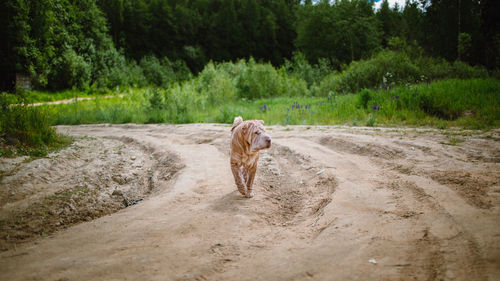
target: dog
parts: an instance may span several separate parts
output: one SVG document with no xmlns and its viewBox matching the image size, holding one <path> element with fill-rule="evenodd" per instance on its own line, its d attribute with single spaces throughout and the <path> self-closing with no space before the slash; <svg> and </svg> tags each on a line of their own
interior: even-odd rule
<svg viewBox="0 0 500 281">
<path fill-rule="evenodd" d="M 239 192 L 247 198 L 253 197 L 252 185 L 254 180 L 258 162 L 260 150 L 270 148 L 271 144 L 271 137 L 266 133 L 263 120 L 251 120 L 243 121 L 242 117 L 237 116 L 234 120 L 231 132 L 230 155 L 230 163 L 235 182 Z"/>
</svg>

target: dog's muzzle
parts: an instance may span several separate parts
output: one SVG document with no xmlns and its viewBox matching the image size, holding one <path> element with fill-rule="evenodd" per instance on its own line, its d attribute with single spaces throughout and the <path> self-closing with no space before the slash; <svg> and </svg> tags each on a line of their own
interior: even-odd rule
<svg viewBox="0 0 500 281">
<path fill-rule="evenodd" d="M 271 146 L 271 142 L 272 142 L 270 137 L 266 137 L 265 140 L 267 149 L 268 148 L 272 147 Z"/>
</svg>

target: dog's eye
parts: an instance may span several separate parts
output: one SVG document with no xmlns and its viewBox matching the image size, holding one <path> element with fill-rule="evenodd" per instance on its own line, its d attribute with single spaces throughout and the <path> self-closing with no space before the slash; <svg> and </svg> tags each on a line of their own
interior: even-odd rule
<svg viewBox="0 0 500 281">
<path fill-rule="evenodd" d="M 261 133 L 258 131 L 256 131 L 255 134 L 259 135 Z"/>
</svg>

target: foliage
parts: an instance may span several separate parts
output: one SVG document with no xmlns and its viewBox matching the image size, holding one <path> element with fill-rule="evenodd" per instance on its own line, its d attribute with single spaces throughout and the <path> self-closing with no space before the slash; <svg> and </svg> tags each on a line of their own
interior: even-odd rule
<svg viewBox="0 0 500 281">
<path fill-rule="evenodd" d="M 16 147 L 19 153 L 23 154 L 27 154 L 35 156 L 44 156 L 50 147 L 56 147 L 68 142 L 66 138 L 59 136 L 51 126 L 51 119 L 48 112 L 37 107 L 30 107 L 23 103 L 22 100 L 16 99 L 16 104 L 12 104 L 12 99 L 3 92 L 0 96 L 0 106 L 2 114 L 0 116 L 0 143 L 2 147 L 0 152 L 0 156 L 6 153 L 5 145 L 10 145 Z"/>
<path fill-rule="evenodd" d="M 291 61 L 285 59 L 283 66 L 291 76 L 297 79 L 302 79 L 306 81 L 308 87 L 319 83 L 323 77 L 334 71 L 334 70 L 329 61 L 329 60 L 322 58 L 319 59 L 318 64 L 309 64 L 305 57 L 303 53 L 295 52 Z"/>
<path fill-rule="evenodd" d="M 15 0 L 0 2 L 1 41 L 0 46 L 2 75 L 0 79 L 0 89 L 13 92 L 17 73 L 30 75 L 34 89 L 45 90 L 114 88 L 118 86 L 132 86 L 143 87 L 149 85 L 165 87 L 173 83 L 186 80 L 203 69 L 209 61 L 218 63 L 253 58 L 260 62 L 271 62 L 275 68 L 282 65 L 295 82 L 305 80 L 312 93 L 316 93 L 316 89 L 325 76 L 343 81 L 360 78 L 381 79 L 381 74 L 368 66 L 366 75 L 358 72 L 368 65 L 351 65 L 351 71 L 345 74 L 357 74 L 346 80 L 329 73 L 344 70 L 354 61 L 368 61 L 383 48 L 405 54 L 421 71 L 425 62 L 419 62 L 420 58 L 432 58 L 436 63 L 430 63 L 430 74 L 420 72 L 430 80 L 439 77 L 477 77 L 482 70 L 469 68 L 453 62 L 459 60 L 469 65 L 484 66 L 492 72 L 500 67 L 500 23 L 495 12 L 500 9 L 500 2 L 475 0 L 447 1 L 406 1 L 404 6 L 390 6 L 387 0 L 375 11 L 373 1 L 359 0 L 319 1 L 277 0 L 201 0 L 183 1 L 161 0 L 89 0 L 77 1 L 55 0 Z M 357 91 L 365 86 L 346 83 L 341 91 Z M 259 80 L 260 70 L 255 69 L 249 76 Z M 398 70 L 405 65 L 394 66 Z"/>
<path fill-rule="evenodd" d="M 269 64 L 258 64 L 252 59 L 250 59 L 236 81 L 237 91 L 238 97 L 246 99 L 255 99 L 282 96 L 297 96 L 307 94 L 307 86 L 303 81 L 292 78 L 289 78 L 284 70 L 277 70 Z"/>
<path fill-rule="evenodd" d="M 368 108 L 368 102 L 372 99 L 370 90 L 364 89 L 358 93 L 358 99 L 357 103 L 358 107 L 366 109 Z"/>
<path fill-rule="evenodd" d="M 197 91 L 196 84 L 187 82 L 173 85 L 167 89 L 154 89 L 128 90 L 124 98 L 100 99 L 79 102 L 68 105 L 50 106 L 46 108 L 54 117 L 53 124 L 120 123 L 174 123 L 213 122 L 232 123 L 234 117 L 239 115 L 246 119 L 263 119 L 268 124 L 340 124 L 378 126 L 397 126 L 402 125 L 439 127 L 460 126 L 474 129 L 500 126 L 500 115 L 497 109 L 500 105 L 500 82 L 493 79 L 474 79 L 462 80 L 450 79 L 441 81 L 410 86 L 403 85 L 390 88 L 373 90 L 365 89 L 355 94 L 341 95 L 331 95 L 327 97 L 277 97 L 249 100 L 237 99 L 214 103 L 209 103 L 209 97 Z"/>
<path fill-rule="evenodd" d="M 319 86 L 319 95 L 326 95 L 330 92 L 349 93 L 356 92 L 363 88 L 374 88 L 383 85 L 383 87 L 389 87 L 394 84 L 401 84 L 410 83 L 418 81 L 420 72 L 416 65 L 410 60 L 408 56 L 403 53 L 390 51 L 382 51 L 372 58 L 367 60 L 357 61 L 351 63 L 346 70 L 339 74 L 335 74 L 325 77 Z"/>
<path fill-rule="evenodd" d="M 240 99 L 256 99 L 268 97 L 287 96 L 299 96 L 309 94 L 305 81 L 294 77 L 290 77 L 284 69 L 276 69 L 270 64 L 255 63 L 255 59 L 251 58 L 248 60 L 240 60 L 235 63 L 223 63 L 219 64 L 209 63 L 200 73 L 198 77 L 187 83 L 193 83 L 196 90 L 206 97 L 210 104 L 219 104 Z"/>
<path fill-rule="evenodd" d="M 334 66 L 338 67 L 343 64 L 366 57 L 374 50 L 380 46 L 379 33 L 377 27 L 377 22 L 373 10 L 369 1 L 352 0 L 354 1 L 337 1 L 333 5 L 328 1 L 322 1 L 316 5 L 305 5 L 299 8 L 297 14 L 297 38 L 295 42 L 298 50 L 305 54 L 309 62 L 315 63 L 321 58 L 328 58 Z"/>
<path fill-rule="evenodd" d="M 364 88 L 388 88 L 398 85 L 403 85 L 416 83 L 424 81 L 428 82 L 448 78 L 458 78 L 462 79 L 477 78 L 484 78 L 488 77 L 488 72 L 483 67 L 477 66 L 471 66 L 461 61 L 457 61 L 450 63 L 444 60 L 425 57 L 418 57 L 412 60 L 405 52 L 384 50 L 380 52 L 370 59 L 352 62 L 345 71 L 338 73 L 333 73 L 324 77 L 316 90 L 315 95 L 327 96 L 329 92 L 340 93 L 351 93 L 356 92 Z"/>
<path fill-rule="evenodd" d="M 467 60 L 469 59 L 471 44 L 472 40 L 470 34 L 466 33 L 461 33 L 459 34 L 458 43 L 458 59 L 461 60 Z"/>
<path fill-rule="evenodd" d="M 135 0 L 107 0 L 97 2 L 108 18 L 113 41 L 118 48 L 123 48 L 128 57 L 138 60 L 147 55 L 153 55 L 157 57 L 168 57 L 174 61 L 180 59 L 186 62 L 190 69 L 195 72 L 200 71 L 207 62 L 207 58 L 217 61 L 226 61 L 253 56 L 278 64 L 282 63 L 283 58 L 291 55 L 295 33 L 293 26 L 294 22 L 294 8 L 297 3 L 283 0 L 273 1 L 251 0 L 209 0 L 181 1 L 159 0 L 155 1 Z"/>
</svg>

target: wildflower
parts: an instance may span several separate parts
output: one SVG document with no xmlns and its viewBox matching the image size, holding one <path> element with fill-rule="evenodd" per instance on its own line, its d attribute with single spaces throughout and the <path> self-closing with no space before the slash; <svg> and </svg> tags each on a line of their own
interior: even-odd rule
<svg viewBox="0 0 500 281">
<path fill-rule="evenodd" d="M 372 109 L 377 111 L 380 110 L 380 106 L 379 106 L 376 104 L 374 104 L 372 108 Z"/>
</svg>

